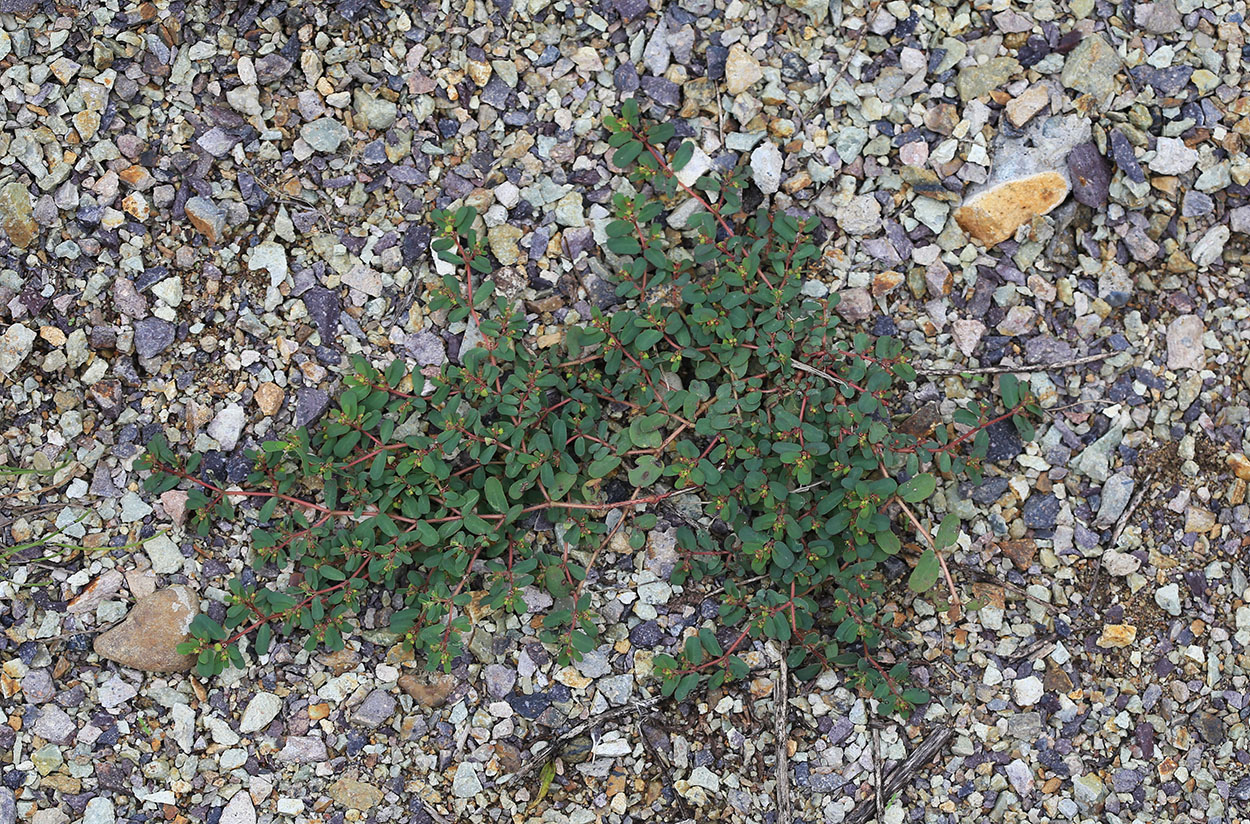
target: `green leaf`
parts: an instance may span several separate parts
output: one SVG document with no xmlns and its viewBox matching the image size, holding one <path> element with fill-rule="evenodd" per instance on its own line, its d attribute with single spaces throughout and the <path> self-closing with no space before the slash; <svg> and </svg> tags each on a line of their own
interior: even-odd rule
<svg viewBox="0 0 1250 824">
<path fill-rule="evenodd" d="M 634 347 L 640 351 L 649 350 L 663 339 L 663 331 L 656 329 L 646 329 L 639 333 L 634 342 Z"/>
<path fill-rule="evenodd" d="M 1033 423 L 1023 414 L 1017 414 L 1012 417 L 1012 421 L 1021 439 L 1026 442 L 1034 440 L 1036 436 L 1036 432 Z"/>
<path fill-rule="evenodd" d="M 502 484 L 497 477 L 489 477 L 485 483 L 485 495 L 488 502 L 495 512 L 502 513 L 506 512 L 508 508 L 508 504 L 503 489 Z"/>
<path fill-rule="evenodd" d="M 587 472 L 591 478 L 604 478 L 621 464 L 621 458 L 615 455 L 609 455 L 591 462 L 587 468 Z"/>
<path fill-rule="evenodd" d="M 622 255 L 631 255 L 638 254 L 642 248 L 637 239 L 627 236 L 609 238 L 606 244 L 607 249 L 615 254 Z"/>
<path fill-rule="evenodd" d="M 696 666 L 703 662 L 703 649 L 698 635 L 693 635 L 686 638 L 683 649 L 683 654 L 685 658 L 691 665 Z"/>
<path fill-rule="evenodd" d="M 923 593 L 932 588 L 937 581 L 940 573 L 940 564 L 934 549 L 927 549 L 920 557 L 909 578 L 908 585 L 911 590 L 917 593 Z"/>
<path fill-rule="evenodd" d="M 930 693 L 925 689 L 913 687 L 904 690 L 902 694 L 903 700 L 911 704 L 915 705 L 927 703 L 930 699 Z"/>
<path fill-rule="evenodd" d="M 637 416 L 631 423 L 629 429 L 630 439 L 634 447 L 641 449 L 656 449 L 663 443 L 663 435 L 659 431 L 648 429 L 646 419 Z"/>
<path fill-rule="evenodd" d="M 898 489 L 897 494 L 903 500 L 909 503 L 917 503 L 927 499 L 933 494 L 936 488 L 936 479 L 932 474 L 924 473 L 912 478 L 901 485 Z"/>
<path fill-rule="evenodd" d="M 901 550 L 901 543 L 897 536 L 891 531 L 887 531 L 876 533 L 875 538 L 878 546 L 889 555 L 895 555 Z"/>
<path fill-rule="evenodd" d="M 698 674 L 693 672 L 685 675 L 679 680 L 673 693 L 673 698 L 678 701 L 682 701 L 691 693 L 698 683 Z"/>
<path fill-rule="evenodd" d="M 198 638 L 215 641 L 224 641 L 227 637 L 227 633 L 219 624 L 204 613 L 199 613 L 192 621 L 189 628 L 192 635 Z"/>
<path fill-rule="evenodd" d="M 674 155 L 670 165 L 674 171 L 680 171 L 686 166 L 692 157 L 695 147 L 692 142 L 684 141 L 678 148 Z"/>
<path fill-rule="evenodd" d="M 943 519 L 935 535 L 935 542 L 939 548 L 944 548 L 953 545 L 958 538 L 959 533 L 960 519 L 956 513 L 948 513 Z"/>
<path fill-rule="evenodd" d="M 258 629 L 256 638 L 255 649 L 257 655 L 264 655 L 268 652 L 272 638 L 273 632 L 268 622 L 264 623 Z"/>
<path fill-rule="evenodd" d="M 615 151 L 612 158 L 612 164 L 619 168 L 625 168 L 635 161 L 644 149 L 643 144 L 637 140 L 632 140 Z"/>
<path fill-rule="evenodd" d="M 632 97 L 626 99 L 622 105 L 622 116 L 629 125 L 637 127 L 639 118 L 639 110 L 637 100 Z"/>
<path fill-rule="evenodd" d="M 637 488 L 644 488 L 649 487 L 661 477 L 663 472 L 663 466 L 653 456 L 645 455 L 638 460 L 637 467 L 629 471 L 628 476 L 630 483 Z"/>
<path fill-rule="evenodd" d="M 1019 383 L 1017 378 L 1011 374 L 1002 374 L 999 379 L 999 387 L 1002 397 L 1004 405 L 1009 409 L 1015 407 L 1019 401 Z"/>
<path fill-rule="evenodd" d="M 699 641 L 704 649 L 710 654 L 715 657 L 720 657 L 723 653 L 722 648 L 715 634 L 711 629 L 705 628 L 701 628 L 698 632 Z"/>
</svg>

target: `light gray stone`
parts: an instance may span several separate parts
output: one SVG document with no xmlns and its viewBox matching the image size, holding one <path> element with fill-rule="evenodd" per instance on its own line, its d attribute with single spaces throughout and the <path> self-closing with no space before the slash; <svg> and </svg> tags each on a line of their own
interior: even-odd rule
<svg viewBox="0 0 1250 824">
<path fill-rule="evenodd" d="M 762 193 L 769 195 L 776 193 L 780 187 L 783 163 L 783 157 L 775 144 L 767 140 L 762 143 L 751 153 L 750 166 L 753 180 Z"/>
<path fill-rule="evenodd" d="M 116 817 L 115 807 L 112 800 L 104 796 L 98 796 L 88 801 L 84 810 L 84 816 L 81 824 L 114 824 Z"/>
<path fill-rule="evenodd" d="M 1180 617 L 1182 610 L 1180 592 L 1179 587 L 1177 583 L 1171 583 L 1157 589 L 1154 596 L 1154 600 L 1159 607 L 1174 617 Z"/>
<path fill-rule="evenodd" d="M 210 436 L 219 443 L 223 451 L 232 451 L 237 444 L 246 420 L 246 415 L 242 407 L 236 403 L 231 403 L 222 409 L 208 426 L 207 431 Z"/>
<path fill-rule="evenodd" d="M 1104 482 L 1101 492 L 1101 499 L 1096 521 L 1097 525 L 1104 527 L 1114 524 L 1120 517 L 1131 499 L 1135 486 L 1132 477 L 1126 473 L 1121 472 L 1113 475 Z"/>
<path fill-rule="evenodd" d="M 228 802 L 222 812 L 219 824 L 256 824 L 257 818 L 257 813 L 250 794 L 247 790 L 239 790 Z"/>
<path fill-rule="evenodd" d="M 266 692 L 258 692 L 249 702 L 244 711 L 240 722 L 239 731 L 243 734 L 251 734 L 266 728 L 273 720 L 281 709 L 282 701 L 280 697 L 272 693 Z"/>
<path fill-rule="evenodd" d="M 473 798 L 483 790 L 475 765 L 468 762 L 461 762 L 458 766 L 453 779 L 452 791 L 454 796 L 458 798 Z"/>
<path fill-rule="evenodd" d="M 0 373 L 8 375 L 15 371 L 32 351 L 36 333 L 21 323 L 15 323 L 8 328 L 3 336 L 0 336 Z"/>
<path fill-rule="evenodd" d="M 335 153 L 348 135 L 347 127 L 333 117 L 322 117 L 302 125 L 300 132 L 301 139 L 316 151 L 326 153 Z"/>
</svg>

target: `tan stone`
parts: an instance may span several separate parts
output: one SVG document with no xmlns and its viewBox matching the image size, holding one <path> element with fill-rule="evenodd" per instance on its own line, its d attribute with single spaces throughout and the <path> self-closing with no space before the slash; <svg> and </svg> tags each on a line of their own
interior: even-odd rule
<svg viewBox="0 0 1250 824">
<path fill-rule="evenodd" d="M 22 183 L 12 182 L 0 189 L 0 225 L 11 242 L 19 248 L 26 249 L 38 233 L 38 227 L 32 217 L 32 206 L 29 192 Z"/>
<path fill-rule="evenodd" d="M 211 244 L 215 244 L 220 240 L 225 228 L 225 210 L 219 207 L 207 198 L 197 196 L 188 199 L 184 207 L 186 216 L 196 230 L 202 234 Z"/>
<path fill-rule="evenodd" d="M 589 678 L 582 674 L 572 667 L 566 667 L 555 676 L 557 681 L 573 689 L 586 689 L 593 682 Z"/>
<path fill-rule="evenodd" d="M 152 672 L 188 672 L 195 664 L 195 656 L 178 654 L 175 647 L 189 638 L 189 626 L 199 612 L 198 597 L 189 587 L 174 586 L 153 593 L 140 599 L 121 624 L 97 637 L 94 643 L 94 651 L 100 656 L 132 668 Z"/>
<path fill-rule="evenodd" d="M 1185 531 L 1193 533 L 1204 533 L 1212 529 L 1216 523 L 1216 516 L 1210 511 L 1204 508 L 1196 506 L 1190 506 L 1186 513 Z"/>
<path fill-rule="evenodd" d="M 284 399 L 284 390 L 273 382 L 266 382 L 258 386 L 255 392 L 255 400 L 262 413 L 266 416 L 272 416 L 280 410 Z"/>
<path fill-rule="evenodd" d="M 181 490 L 170 490 L 160 495 L 160 501 L 166 514 L 175 525 L 180 526 L 185 522 L 187 511 L 186 506 L 188 498 L 188 492 Z"/>
<path fill-rule="evenodd" d="M 350 809 L 364 811 L 376 806 L 384 797 L 384 793 L 376 787 L 352 778 L 343 777 L 329 787 L 328 793 L 336 802 Z"/>
<path fill-rule="evenodd" d="M 138 192 L 133 192 L 123 199 L 122 204 L 123 210 L 128 213 L 136 219 L 142 221 L 147 219 L 150 214 L 150 208 L 144 196 Z"/>
<path fill-rule="evenodd" d="M 1058 172 L 1048 171 L 1007 181 L 975 195 L 954 212 L 955 220 L 974 240 L 989 248 L 1013 237 L 1018 228 L 1035 217 L 1046 214 L 1063 202 L 1069 191 L 1068 181 Z"/>
<path fill-rule="evenodd" d="M 1104 626 L 1102 633 L 1097 642 L 1098 646 L 1104 648 L 1121 648 L 1129 646 L 1135 641 L 1137 634 L 1137 628 L 1129 624 L 1109 624 Z"/>
<path fill-rule="evenodd" d="M 1046 88 L 1040 85 L 1033 85 L 1006 104 L 1007 117 L 1015 127 L 1021 127 L 1042 110 L 1049 102 L 1049 94 Z"/>
<path fill-rule="evenodd" d="M 67 337 L 62 330 L 55 326 L 48 325 L 40 328 L 39 336 L 52 345 L 58 347 L 63 345 L 67 342 Z"/>
<path fill-rule="evenodd" d="M 903 283 L 904 277 L 902 273 L 894 270 L 887 270 L 875 275 L 872 285 L 871 290 L 873 296 L 877 297 L 891 293 Z"/>
<path fill-rule="evenodd" d="M 1243 454 L 1237 453 L 1233 453 L 1228 456 L 1227 462 L 1237 478 L 1246 481 L 1250 481 L 1250 458 Z"/>
<path fill-rule="evenodd" d="M 484 61 L 477 61 L 469 60 L 466 68 L 467 73 L 474 83 L 481 87 L 485 86 L 491 77 L 492 71 L 490 64 Z"/>
<path fill-rule="evenodd" d="M 1028 569 L 1036 556 L 1037 550 L 1036 541 L 1029 539 L 1003 541 L 1000 545 L 1001 552 L 1011 560 L 1018 569 L 1023 571 Z"/>
<path fill-rule="evenodd" d="M 84 110 L 75 114 L 72 119 L 75 128 L 83 141 L 88 141 L 94 138 L 99 128 L 101 117 L 97 112 Z"/>
<path fill-rule="evenodd" d="M 743 48 L 742 44 L 733 44 L 727 57 L 725 72 L 727 91 L 732 95 L 737 95 L 747 90 L 764 76 L 758 60 Z"/>
<path fill-rule="evenodd" d="M 456 681 L 451 675 L 439 673 L 422 673 L 421 675 L 407 674 L 401 676 L 397 683 L 401 690 L 413 698 L 418 703 L 427 708 L 436 708 L 442 706 L 447 700 L 456 685 Z"/>
</svg>

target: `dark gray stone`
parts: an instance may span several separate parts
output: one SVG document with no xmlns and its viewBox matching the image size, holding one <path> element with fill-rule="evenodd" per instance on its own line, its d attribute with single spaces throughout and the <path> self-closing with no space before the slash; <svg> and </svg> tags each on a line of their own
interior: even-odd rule
<svg viewBox="0 0 1250 824">
<path fill-rule="evenodd" d="M 1111 131 L 1111 147 L 1112 157 L 1116 165 L 1134 182 L 1140 183 L 1145 181 L 1145 175 L 1135 155 L 1133 147 L 1127 138 L 1119 131 Z"/>
<path fill-rule="evenodd" d="M 152 317 L 136 322 L 134 334 L 134 345 L 138 356 L 145 359 L 154 357 L 165 351 L 174 342 L 175 332 L 174 326 L 166 321 L 156 317 Z"/>
<path fill-rule="evenodd" d="M 1051 529 L 1055 527 L 1061 506 L 1061 502 L 1051 493 L 1033 493 L 1023 505 L 1022 513 L 1025 524 L 1030 528 L 1037 529 Z"/>
<path fill-rule="evenodd" d="M 384 723 L 394 714 L 397 704 L 396 699 L 383 689 L 374 689 L 365 699 L 351 716 L 351 723 L 372 729 L 380 726 Z"/>
<path fill-rule="evenodd" d="M 302 296 L 309 316 L 316 325 L 323 344 L 327 344 L 334 340 L 341 312 L 341 302 L 339 296 L 333 291 L 320 287 L 315 287 L 310 289 Z"/>
<path fill-rule="evenodd" d="M 987 506 L 998 500 L 1006 491 L 1008 487 L 1008 480 L 1003 477 L 986 477 L 980 485 L 973 489 L 970 496 L 973 501 L 983 506 Z"/>
<path fill-rule="evenodd" d="M 546 691 L 527 695 L 523 694 L 510 694 L 506 700 L 516 713 L 527 719 L 534 719 L 541 715 L 552 704 L 552 697 Z"/>
<path fill-rule="evenodd" d="M 1012 460 L 1024 450 L 1019 434 L 1011 420 L 1003 420 L 986 428 L 989 438 L 989 443 L 986 455 L 987 460 L 997 462 Z"/>
<path fill-rule="evenodd" d="M 295 417 L 295 423 L 297 427 L 311 426 L 324 414 L 330 403 L 331 399 L 327 393 L 319 389 L 313 388 L 303 388 L 298 390 Z"/>
</svg>

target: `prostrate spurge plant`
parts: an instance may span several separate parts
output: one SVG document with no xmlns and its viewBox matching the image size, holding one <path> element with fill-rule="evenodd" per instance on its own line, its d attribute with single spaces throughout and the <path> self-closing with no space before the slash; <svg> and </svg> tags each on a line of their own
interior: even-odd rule
<svg viewBox="0 0 1250 824">
<path fill-rule="evenodd" d="M 672 146 L 672 125 L 640 126 L 636 104 L 627 100 L 622 118 L 607 118 L 616 167 L 635 166 L 630 179 L 653 197 L 616 195 L 606 243 L 624 308 L 568 328 L 563 347 L 535 348 L 519 304 L 492 297 L 491 269 L 472 209 L 435 212 L 436 250 L 462 274 L 443 278 L 431 307 L 449 309 L 448 321 L 476 324 L 483 340 L 429 381 L 397 360 L 381 373 L 359 358 L 334 411 L 319 428 L 264 443 L 241 492 L 198 473 L 199 455 L 181 461 L 161 438 L 150 444 L 148 491 L 161 492 L 190 480 L 188 508 L 201 535 L 215 518 L 236 519 L 236 500 L 245 504 L 258 569 L 282 572 L 271 587 L 233 582 L 224 627 L 201 615 L 186 646 L 206 676 L 243 661 L 236 642 L 253 635 L 256 653 L 265 654 L 275 633 L 303 633 L 306 648 L 339 649 L 370 588 L 385 588 L 397 596 L 391 627 L 426 655 L 431 666 L 449 668 L 473 628 L 465 612 L 477 592 L 491 607 L 523 612 L 522 589 L 535 584 L 557 597 L 556 609 L 543 617 L 543 638 L 566 664 L 599 644 L 587 582 L 606 551 L 641 550 L 660 517 L 675 526 L 680 560 L 673 584 L 711 577 L 723 583 L 718 626 L 689 631 L 679 654 L 654 656 L 664 693 L 683 698 L 705 674 L 713 685 L 748 674 L 741 653 L 748 639 L 770 637 L 788 646 L 788 664 L 804 679 L 831 665 L 843 668 L 889 712 L 907 711 L 928 693 L 900 685 L 907 666 L 881 664 L 878 651 L 897 623 L 885 607 L 883 563 L 903 550 L 891 521 L 902 514 L 928 539 L 908 580 L 913 591 L 927 591 L 939 580 L 941 547 L 954 542 L 959 524 L 950 515 L 931 538 L 912 508 L 936 489 L 931 466 L 944 473 L 974 472 L 991 423 L 1009 418 L 1029 437 L 1024 410 L 1037 411 L 1010 375 L 1000 382 L 1007 412 L 991 419 L 988 404 L 956 413 L 964 434 L 945 424 L 921 441 L 891 427 L 898 384 L 915 378 L 898 340 L 841 332 L 831 299 L 806 298 L 800 286 L 821 260 L 809 234 L 816 223 L 765 210 L 743 217 L 738 180 L 702 177 L 690 188 L 674 177 L 692 155 L 691 143 Z M 680 187 L 702 204 L 683 240 L 660 224 Z"/>
</svg>

